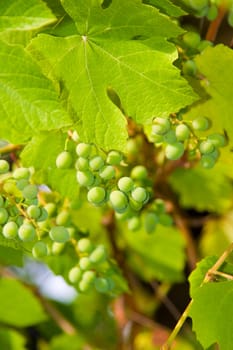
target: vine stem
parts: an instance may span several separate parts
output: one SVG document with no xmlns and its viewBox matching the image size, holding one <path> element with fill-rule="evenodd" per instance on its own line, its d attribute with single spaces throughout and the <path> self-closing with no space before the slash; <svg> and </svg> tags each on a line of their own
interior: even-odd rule
<svg viewBox="0 0 233 350">
<path fill-rule="evenodd" d="M 167 340 L 161 348 L 160 350 L 170 350 L 172 344 L 187 318 L 189 314 L 189 312 L 193 302 L 193 298 L 189 303 L 181 316 L 172 332 Z M 232 253 L 233 249 L 233 241 L 219 258 L 213 266 L 208 270 L 202 283 L 201 286 L 206 283 L 210 282 L 212 279 L 214 274 L 215 275 L 219 275 L 218 271 L 217 271 L 225 261 L 230 254 Z M 222 273 L 220 274 L 224 277 Z"/>
<path fill-rule="evenodd" d="M 226 4 L 224 3 L 220 5 L 218 10 L 218 14 L 215 20 L 211 22 L 208 28 L 206 36 L 206 40 L 208 40 L 214 42 L 216 38 L 219 28 L 222 22 L 227 11 Z"/>
<path fill-rule="evenodd" d="M 13 152 L 21 149 L 22 147 L 22 145 L 9 144 L 0 148 L 0 154 L 4 154 Z"/>
</svg>

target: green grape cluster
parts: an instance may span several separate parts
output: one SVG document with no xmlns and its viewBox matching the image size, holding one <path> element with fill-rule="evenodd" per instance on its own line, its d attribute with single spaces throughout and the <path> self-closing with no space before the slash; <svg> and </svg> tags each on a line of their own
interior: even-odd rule
<svg viewBox="0 0 233 350">
<path fill-rule="evenodd" d="M 224 135 L 216 133 L 211 134 L 205 137 L 199 138 L 195 133 L 202 131 L 207 131 L 211 126 L 208 118 L 202 116 L 195 119 L 191 122 L 185 122 L 177 118 L 155 118 L 152 125 L 150 139 L 157 145 L 164 144 L 165 146 L 164 152 L 167 159 L 172 160 L 178 160 L 184 155 L 185 149 L 191 154 L 200 158 L 201 165 L 205 168 L 210 168 L 214 166 L 220 154 L 219 148 L 226 146 L 226 140 Z"/>
<path fill-rule="evenodd" d="M 79 261 L 75 266 L 71 268 L 68 274 L 68 280 L 73 284 L 77 285 L 79 292 L 87 292 L 93 286 L 98 292 L 103 293 L 107 293 L 111 292 L 114 287 L 114 282 L 109 275 L 110 268 L 107 263 L 107 253 L 105 247 L 101 245 L 94 246 L 89 238 L 82 238 L 77 241 L 76 247 L 79 257 Z"/>
<path fill-rule="evenodd" d="M 146 188 L 138 185 L 137 186 L 133 173 L 131 177 L 124 176 L 120 176 L 123 160 L 123 154 L 115 150 L 112 150 L 106 154 L 102 153 L 92 144 L 81 142 L 79 137 L 74 136 L 77 143 L 76 148 L 77 159 L 75 161 L 75 167 L 77 171 L 76 176 L 78 184 L 87 190 L 87 198 L 90 203 L 96 206 L 101 206 L 107 203 L 113 208 L 116 213 L 123 213 L 129 210 L 130 207 L 141 209 L 144 204 L 149 200 L 149 194 Z M 73 161 L 71 154 L 67 151 L 63 151 L 57 156 L 56 163 L 57 167 L 62 169 L 70 167 Z M 64 164 L 62 161 L 64 158 Z"/>
</svg>

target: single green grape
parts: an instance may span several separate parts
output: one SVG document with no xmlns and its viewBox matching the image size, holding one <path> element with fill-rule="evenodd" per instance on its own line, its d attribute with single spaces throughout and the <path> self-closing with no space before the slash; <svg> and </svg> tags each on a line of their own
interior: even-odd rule
<svg viewBox="0 0 233 350">
<path fill-rule="evenodd" d="M 76 152 L 78 156 L 82 157 L 87 158 L 91 155 L 92 149 L 92 148 L 91 144 L 83 143 L 79 143 L 76 148 Z"/>
<path fill-rule="evenodd" d="M 183 40 L 186 45 L 192 48 L 197 48 L 200 43 L 201 39 L 200 34 L 196 32 L 190 32 L 192 31 L 185 33 L 183 36 Z"/>
<path fill-rule="evenodd" d="M 136 187 L 131 193 L 132 198 L 136 201 L 140 203 L 144 203 L 146 200 L 148 196 L 148 194 L 145 188 L 141 187 Z"/>
<path fill-rule="evenodd" d="M 136 201 L 132 198 L 129 198 L 129 204 L 131 209 L 135 211 L 137 211 L 141 210 L 141 209 L 143 205 L 143 203 Z"/>
<path fill-rule="evenodd" d="M 30 170 L 28 168 L 20 167 L 22 168 L 18 168 L 14 170 L 13 175 L 14 179 L 18 180 L 23 179 L 29 180 L 27 179 L 29 179 L 31 174 L 30 175 Z"/>
<path fill-rule="evenodd" d="M 162 135 L 166 133 L 170 130 L 171 126 L 170 120 L 167 118 L 160 118 L 158 117 L 153 120 L 152 131 L 152 135 L 155 134 Z"/>
<path fill-rule="evenodd" d="M 46 221 L 46 220 L 48 217 L 48 213 L 44 207 L 42 207 L 41 209 L 40 207 L 41 213 L 40 215 L 37 219 L 37 221 L 38 223 Z"/>
<path fill-rule="evenodd" d="M 131 173 L 130 175 L 132 179 L 139 180 L 146 180 L 148 177 L 148 173 L 146 167 L 142 165 L 138 165 L 133 168 L 132 167 Z"/>
<path fill-rule="evenodd" d="M 82 280 L 88 283 L 92 284 L 94 281 L 96 277 L 96 272 L 91 270 L 88 270 L 84 272 L 82 278 Z"/>
<path fill-rule="evenodd" d="M 97 156 L 92 157 L 89 162 L 89 166 L 91 170 L 96 171 L 100 170 L 104 165 L 104 160 L 101 156 L 97 155 Z"/>
<path fill-rule="evenodd" d="M 8 172 L 10 167 L 8 162 L 6 160 L 0 159 L 0 174 L 3 174 Z"/>
<path fill-rule="evenodd" d="M 92 285 L 93 284 L 88 281 L 82 279 L 79 283 L 78 287 L 79 287 L 80 292 L 84 292 L 82 293 L 88 292 L 90 288 Z"/>
<path fill-rule="evenodd" d="M 17 180 L 16 184 L 17 188 L 21 191 L 27 186 L 30 184 L 28 180 L 29 179 L 20 179 L 18 180 Z"/>
<path fill-rule="evenodd" d="M 116 176 L 116 172 L 113 166 L 112 165 L 109 165 L 102 167 L 99 172 L 99 176 L 104 180 L 110 180 Z"/>
<path fill-rule="evenodd" d="M 72 134 L 72 140 L 76 142 L 79 142 L 80 140 L 80 136 L 79 136 L 77 131 L 75 129 Z"/>
<path fill-rule="evenodd" d="M 88 159 L 83 157 L 79 157 L 76 162 L 75 165 L 75 167 L 77 170 L 84 171 L 89 169 L 89 163 Z"/>
<path fill-rule="evenodd" d="M 29 217 L 35 219 L 39 219 L 37 218 L 41 215 L 41 211 L 40 207 L 39 207 L 35 205 L 30 205 L 27 209 L 26 211 Z"/>
<path fill-rule="evenodd" d="M 55 221 L 56 223 L 56 225 L 61 226 L 67 226 L 69 224 L 70 220 L 70 214 L 68 210 L 62 210 L 57 216 Z"/>
<path fill-rule="evenodd" d="M 87 198 L 89 202 L 94 204 L 96 205 L 100 204 L 105 200 L 106 196 L 106 192 L 104 188 L 96 186 L 90 189 L 87 194 Z"/>
<path fill-rule="evenodd" d="M 24 198 L 29 199 L 33 199 L 37 197 L 38 189 L 36 185 L 31 184 L 27 185 L 27 186 L 23 188 L 22 193 Z"/>
<path fill-rule="evenodd" d="M 34 258 L 41 258 L 47 256 L 48 252 L 47 246 L 43 241 L 39 241 L 35 243 L 32 249 L 32 254 Z"/>
<path fill-rule="evenodd" d="M 44 207 L 47 212 L 49 217 L 50 217 L 54 216 L 56 212 L 56 208 L 57 208 L 55 203 L 51 202 L 47 203 Z"/>
<path fill-rule="evenodd" d="M 80 267 L 76 266 L 74 267 L 69 271 L 68 278 L 71 283 L 75 283 L 79 282 L 82 278 L 82 273 L 83 275 L 82 269 L 81 271 Z"/>
<path fill-rule="evenodd" d="M 36 233 L 35 229 L 33 225 L 29 223 L 24 223 L 19 227 L 18 231 L 18 235 L 21 240 L 26 242 L 31 241 L 33 241 L 36 237 Z"/>
<path fill-rule="evenodd" d="M 123 158 L 122 154 L 120 152 L 116 151 L 113 150 L 108 153 L 107 158 L 106 160 L 107 164 L 112 165 L 119 165 Z"/>
<path fill-rule="evenodd" d="M 190 131 L 189 127 L 185 124 L 178 124 L 180 125 L 176 126 L 175 133 L 176 133 L 176 137 L 178 141 L 184 141 L 188 139 L 190 135 Z"/>
<path fill-rule="evenodd" d="M 130 138 L 127 140 L 126 147 L 126 153 L 131 155 L 135 155 L 134 156 L 138 154 L 139 148 L 139 147 L 136 140 L 134 138 Z"/>
<path fill-rule="evenodd" d="M 65 244 L 66 243 L 53 242 L 52 245 L 51 250 L 53 255 L 58 255 L 64 250 Z"/>
<path fill-rule="evenodd" d="M 66 228 L 62 226 L 53 226 L 49 232 L 49 235 L 52 240 L 56 242 L 63 243 L 64 243 L 69 240 L 70 237 L 67 228 Z"/>
<path fill-rule="evenodd" d="M 67 169 L 71 166 L 73 161 L 71 153 L 67 151 L 63 151 L 57 156 L 56 161 L 56 167 L 60 169 Z"/>
<path fill-rule="evenodd" d="M 79 266 L 81 269 L 82 270 L 89 270 L 92 266 L 92 262 L 90 258 L 88 257 L 81 257 L 79 261 Z"/>
<path fill-rule="evenodd" d="M 208 140 L 204 141 L 202 141 L 199 145 L 200 152 L 203 154 L 208 154 L 213 152 L 214 150 L 214 146 L 212 142 Z"/>
<path fill-rule="evenodd" d="M 203 155 L 201 158 L 200 162 L 203 167 L 207 169 L 213 168 L 214 164 L 215 166 L 216 160 L 215 158 L 210 155 L 212 154 L 206 154 L 208 155 Z"/>
<path fill-rule="evenodd" d="M 17 237 L 18 231 L 18 226 L 14 221 L 10 221 L 6 223 L 3 227 L 2 233 L 5 238 L 12 239 Z"/>
<path fill-rule="evenodd" d="M 171 216 L 170 215 L 166 213 L 163 213 L 159 215 L 159 220 L 160 224 L 164 225 L 165 226 L 171 226 L 173 224 L 173 220 Z"/>
<path fill-rule="evenodd" d="M 169 143 L 167 144 L 172 144 L 176 142 L 177 142 L 176 134 L 174 130 L 169 130 L 164 136 L 164 142 Z"/>
<path fill-rule="evenodd" d="M 102 245 L 98 245 L 90 255 L 89 257 L 90 261 L 94 264 L 98 264 L 104 262 L 107 258 L 106 250 L 104 246 Z"/>
<path fill-rule="evenodd" d="M 165 153 L 166 157 L 170 160 L 176 160 L 180 158 L 181 158 L 184 153 L 184 147 L 183 143 L 179 142 L 177 142 L 173 144 L 168 144 L 165 149 Z"/>
<path fill-rule="evenodd" d="M 223 147 L 225 146 L 227 142 L 225 136 L 221 134 L 215 133 L 210 135 L 207 138 L 207 140 L 211 141 L 212 144 L 216 147 Z"/>
<path fill-rule="evenodd" d="M 213 46 L 213 43 L 210 41 L 206 40 L 202 40 L 199 45 L 198 48 L 198 49 L 201 53 L 203 51 L 208 47 Z"/>
<path fill-rule="evenodd" d="M 93 249 L 93 245 L 91 241 L 89 241 L 91 240 L 87 238 L 83 238 L 79 240 L 77 244 L 78 250 L 83 253 L 91 253 Z"/>
<path fill-rule="evenodd" d="M 127 209 L 128 203 L 128 199 L 126 195 L 121 191 L 117 190 L 110 192 L 110 194 L 109 199 L 112 206 L 117 212 L 121 212 Z"/>
<path fill-rule="evenodd" d="M 199 117 L 195 119 L 192 122 L 192 126 L 194 130 L 200 131 L 204 131 L 208 129 L 209 129 L 210 125 L 210 123 L 208 119 L 209 118 L 203 117 Z"/>
<path fill-rule="evenodd" d="M 208 10 L 207 16 L 208 20 L 212 21 L 215 20 L 218 15 L 218 8 L 215 4 L 211 4 L 211 5 Z"/>
<path fill-rule="evenodd" d="M 134 185 L 134 181 L 129 177 L 125 177 L 127 176 L 123 177 L 122 177 L 119 179 L 117 184 L 120 191 L 127 193 L 131 191 L 133 189 Z"/>
<path fill-rule="evenodd" d="M 5 224 L 7 222 L 9 215 L 8 216 L 8 211 L 4 208 L 0 208 L 0 225 Z"/>
<path fill-rule="evenodd" d="M 146 232 L 150 234 L 151 233 L 154 231 L 159 221 L 159 219 L 156 213 L 150 212 L 146 212 L 144 216 L 144 225 Z"/>
<path fill-rule="evenodd" d="M 186 75 L 195 76 L 197 72 L 197 67 L 194 61 L 192 60 L 188 60 L 184 62 L 183 61 L 182 69 L 184 74 Z"/>
<path fill-rule="evenodd" d="M 107 293 L 110 289 L 109 283 L 107 279 L 102 277 L 99 277 L 95 279 L 95 284 L 94 282 L 95 288 L 96 290 L 101 293 Z"/>
<path fill-rule="evenodd" d="M 127 223 L 128 229 L 131 231 L 136 231 L 140 228 L 141 224 L 141 221 L 139 217 L 135 216 L 131 218 L 130 218 Z"/>
<path fill-rule="evenodd" d="M 87 187 L 93 185 L 93 184 L 95 180 L 93 174 L 88 170 L 86 171 L 77 171 L 77 181 L 81 187 L 82 186 Z"/>
</svg>

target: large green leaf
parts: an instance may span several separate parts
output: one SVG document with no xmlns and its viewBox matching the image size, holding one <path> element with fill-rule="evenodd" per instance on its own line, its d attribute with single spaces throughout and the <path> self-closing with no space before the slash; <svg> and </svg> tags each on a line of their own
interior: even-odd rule
<svg viewBox="0 0 233 350">
<path fill-rule="evenodd" d="M 119 95 L 126 114 L 131 116 L 139 123 L 148 123 L 154 115 L 165 116 L 193 102 L 197 98 L 192 90 L 180 75 L 179 70 L 172 64 L 177 57 L 177 52 L 174 45 L 167 42 L 166 38 L 175 37 L 183 31 L 167 17 L 151 6 L 144 5 L 138 0 L 113 0 L 109 7 L 102 9 L 98 1 L 79 1 L 63 0 L 63 6 L 76 24 L 77 34 L 66 38 L 60 38 L 48 35 L 40 35 L 33 40 L 29 48 L 41 64 L 44 70 L 51 78 L 59 79 L 62 83 L 64 95 L 67 99 L 67 107 L 77 121 L 80 135 L 85 141 L 92 141 L 105 148 L 123 148 L 127 136 L 126 129 L 126 121 L 120 111 L 111 101 L 108 97 L 108 88 L 113 89 Z"/>
<path fill-rule="evenodd" d="M 1 122 L 0 137 L 18 143 L 23 142 L 33 135 L 37 133 L 41 130 L 48 130 L 60 128 L 70 123 L 70 119 L 62 108 L 59 100 L 58 93 L 51 82 L 41 73 L 40 69 L 25 50 L 17 45 L 9 45 L 0 41 L 0 116 Z"/>
<path fill-rule="evenodd" d="M 179 7 L 175 5 L 171 2 L 168 0 L 162 0 L 164 1 L 158 0 L 144 0 L 143 2 L 151 5 L 156 7 L 156 8 L 160 9 L 160 11 L 170 16 L 177 17 L 183 16 L 187 13 Z"/>
<path fill-rule="evenodd" d="M 41 305 L 38 300 L 28 288 L 22 285 L 19 281 L 11 279 L 1 279 L 0 282 L 0 322 L 12 325 L 18 327 L 24 327 L 31 326 L 38 323 L 45 321 L 47 317 Z"/>
<path fill-rule="evenodd" d="M 20 333 L 13 330 L 8 329 L 4 328 L 5 329 L 0 329 L 0 347 L 1 349 L 12 350 L 26 350 L 26 340 Z"/>
</svg>

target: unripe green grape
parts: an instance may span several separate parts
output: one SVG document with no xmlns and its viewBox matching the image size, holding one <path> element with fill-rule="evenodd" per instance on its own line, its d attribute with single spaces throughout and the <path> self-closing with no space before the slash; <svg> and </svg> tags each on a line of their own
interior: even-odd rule
<svg viewBox="0 0 233 350">
<path fill-rule="evenodd" d="M 30 184 L 25 187 L 24 188 L 22 191 L 23 197 L 27 199 L 33 199 L 37 197 L 38 189 L 36 185 L 35 185 Z"/>
<path fill-rule="evenodd" d="M 43 208 L 39 208 L 41 209 L 41 213 L 39 217 L 37 219 L 38 224 L 39 222 L 43 222 L 48 218 L 48 214 L 45 208 L 41 207 Z"/>
<path fill-rule="evenodd" d="M 0 207 L 3 207 L 4 205 L 4 199 L 0 194 Z"/>
<path fill-rule="evenodd" d="M 209 155 L 214 159 L 215 159 L 215 162 L 219 157 L 220 153 L 218 149 L 215 148 L 214 151 L 208 154 Z"/>
<path fill-rule="evenodd" d="M 69 240 L 70 237 L 69 234 L 68 230 L 65 227 L 61 226 L 53 226 L 49 232 L 49 235 L 52 240 L 56 242 L 63 243 L 64 243 Z"/>
<path fill-rule="evenodd" d="M 116 151 L 112 150 L 114 151 L 110 151 L 107 156 L 106 162 L 111 165 L 119 165 L 123 158 L 122 154 L 120 152 Z"/>
<path fill-rule="evenodd" d="M 226 143 L 226 139 L 223 134 L 214 133 L 216 134 L 212 134 L 207 137 L 208 140 L 211 141 L 212 144 L 216 147 L 223 147 L 225 146 L 227 142 Z"/>
<path fill-rule="evenodd" d="M 81 271 L 80 267 L 76 266 L 74 267 L 69 271 L 68 278 L 71 283 L 75 283 L 79 282 L 82 278 L 82 273 L 83 275 L 82 269 Z"/>
<path fill-rule="evenodd" d="M 100 156 L 97 155 L 97 156 L 92 157 L 89 162 L 89 166 L 91 170 L 96 171 L 100 170 L 104 165 L 104 159 Z"/>
<path fill-rule="evenodd" d="M 16 183 L 17 188 L 21 191 L 27 186 L 30 184 L 28 180 L 26 179 L 19 179 Z"/>
<path fill-rule="evenodd" d="M 115 210 L 121 212 L 121 211 L 126 209 L 128 205 L 128 199 L 126 195 L 122 192 L 118 190 L 117 190 L 110 192 L 110 196 L 109 199 L 112 206 Z"/>
<path fill-rule="evenodd" d="M 65 244 L 66 243 L 53 242 L 51 250 L 52 252 L 52 254 L 57 255 L 58 255 L 64 250 Z"/>
<path fill-rule="evenodd" d="M 27 242 L 29 241 L 33 241 L 36 237 L 36 232 L 34 226 L 29 223 L 24 223 L 19 227 L 18 234 L 19 238 L 23 241 Z"/>
<path fill-rule="evenodd" d="M 136 201 L 140 203 L 144 203 L 146 200 L 148 195 L 146 189 L 142 187 L 138 187 L 134 189 L 131 193 L 132 198 Z"/>
<path fill-rule="evenodd" d="M 85 293 L 86 291 L 87 293 L 90 288 L 92 284 L 93 283 L 91 283 L 88 281 L 82 279 L 79 283 L 79 289 L 80 291 Z"/>
<path fill-rule="evenodd" d="M 99 277 L 95 279 L 95 284 L 94 282 L 95 288 L 96 290 L 101 293 L 107 293 L 110 289 L 109 283 L 107 279 L 102 277 Z"/>
<path fill-rule="evenodd" d="M 146 212 L 144 216 L 144 225 L 146 232 L 150 234 L 151 233 L 154 231 L 158 223 L 159 219 L 156 213 L 150 212 Z"/>
<path fill-rule="evenodd" d="M 203 167 L 207 169 L 213 168 L 214 164 L 215 166 L 216 161 L 217 160 L 210 155 L 212 154 L 206 154 L 208 155 L 203 155 L 201 158 L 200 162 Z"/>
<path fill-rule="evenodd" d="M 37 219 L 41 214 L 41 210 L 38 206 L 34 205 L 30 205 L 27 209 L 28 210 L 26 210 L 29 217 L 35 219 Z"/>
<path fill-rule="evenodd" d="M 188 32 L 184 34 L 183 39 L 184 43 L 188 46 L 192 48 L 197 48 L 200 43 L 201 39 L 199 33 L 195 32 Z"/>
<path fill-rule="evenodd" d="M 56 161 L 56 167 L 60 169 L 66 169 L 70 168 L 71 165 L 73 161 L 71 153 L 67 151 L 63 151 L 57 156 Z"/>
<path fill-rule="evenodd" d="M 165 208 L 165 203 L 162 199 L 158 198 L 154 200 L 153 205 L 154 210 L 156 210 L 156 213 L 160 214 L 165 213 L 166 207 Z"/>
<path fill-rule="evenodd" d="M 184 62 L 183 63 L 183 73 L 186 75 L 195 76 L 197 72 L 197 68 L 195 62 L 192 60 L 188 60 Z"/>
<path fill-rule="evenodd" d="M 19 226 L 21 226 L 22 225 L 24 221 L 24 217 L 22 216 L 18 216 L 16 220 L 16 224 Z"/>
<path fill-rule="evenodd" d="M 177 126 L 176 127 L 175 131 L 176 135 L 178 141 L 184 141 L 188 139 L 190 135 L 190 131 L 189 127 L 185 124 L 181 124 Z"/>
<path fill-rule="evenodd" d="M 10 221 L 8 222 L 3 226 L 2 233 L 5 238 L 12 239 L 17 237 L 18 231 L 18 226 L 14 221 Z"/>
<path fill-rule="evenodd" d="M 56 225 L 60 226 L 64 226 L 68 225 L 68 224 L 70 220 L 70 213 L 66 210 L 62 210 L 57 216 L 55 221 L 56 223 Z"/>
<path fill-rule="evenodd" d="M 68 230 L 70 238 L 75 238 L 76 236 L 77 229 L 74 227 L 66 227 L 67 231 Z"/>
<path fill-rule="evenodd" d="M 136 201 L 132 198 L 129 199 L 129 204 L 132 210 L 133 209 L 134 211 L 138 211 L 142 208 L 143 204 L 144 203 L 140 203 Z"/>
<path fill-rule="evenodd" d="M 17 187 L 15 182 L 11 180 L 7 180 L 7 181 L 3 183 L 3 189 L 6 193 L 14 196 L 15 197 L 19 197 L 20 195 L 20 193 Z"/>
<path fill-rule="evenodd" d="M 199 117 L 195 119 L 192 122 L 192 126 L 194 129 L 195 130 L 199 131 L 203 131 L 207 130 L 210 126 L 210 122 L 209 122 L 208 118 L 204 117 Z"/>
<path fill-rule="evenodd" d="M 115 177 L 116 173 L 114 167 L 110 165 L 107 165 L 100 169 L 99 174 L 100 177 L 104 180 L 109 180 Z"/>
<path fill-rule="evenodd" d="M 115 212 L 115 217 L 118 219 L 116 220 L 123 221 L 127 219 L 131 216 L 132 213 L 129 206 L 128 205 L 127 209 L 120 213 L 121 212 Z"/>
<path fill-rule="evenodd" d="M 185 1 L 187 5 L 191 6 L 193 9 L 197 10 L 201 10 L 206 7 L 208 6 L 209 0 L 189 0 L 187 1 L 189 2 Z"/>
<path fill-rule="evenodd" d="M 141 221 L 139 217 L 135 216 L 131 218 L 130 218 L 127 223 L 128 229 L 131 231 L 135 231 L 139 229 L 141 225 Z"/>
<path fill-rule="evenodd" d="M 94 271 L 88 270 L 84 272 L 82 278 L 82 280 L 86 282 L 91 284 L 92 283 L 94 282 L 96 276 L 96 272 Z"/>
<path fill-rule="evenodd" d="M 89 241 L 91 240 L 87 238 L 83 238 L 78 241 L 77 246 L 80 252 L 85 253 L 90 253 L 93 249 L 93 245 L 91 241 Z"/>
<path fill-rule="evenodd" d="M 184 147 L 183 143 L 179 142 L 178 142 L 171 145 L 167 145 L 165 149 L 165 153 L 166 157 L 170 160 L 176 160 L 180 158 L 181 158 L 184 153 Z"/>
<path fill-rule="evenodd" d="M 87 198 L 90 203 L 92 203 L 96 205 L 100 204 L 104 201 L 106 196 L 106 192 L 104 188 L 96 186 L 90 189 L 87 194 Z"/>
<path fill-rule="evenodd" d="M 107 256 L 105 247 L 103 245 L 99 245 L 99 246 L 95 248 L 93 252 L 91 253 L 89 257 L 90 261 L 94 264 L 98 264 L 104 262 L 106 260 Z"/>
<path fill-rule="evenodd" d="M 158 143 L 162 143 L 164 140 L 164 135 L 152 134 L 151 133 L 150 137 L 152 141 L 153 142 L 157 144 Z"/>
<path fill-rule="evenodd" d="M 9 168 L 9 164 L 6 160 L 0 159 L 0 174 L 3 174 L 8 172 L 10 167 Z"/>
<path fill-rule="evenodd" d="M 214 150 L 214 146 L 212 142 L 207 140 L 208 141 L 202 141 L 199 145 L 200 152 L 203 154 L 208 154 L 213 152 Z"/>
<path fill-rule="evenodd" d="M 92 146 L 90 144 L 84 143 L 79 143 L 76 148 L 76 152 L 78 156 L 82 157 L 87 158 L 89 157 L 92 151 Z"/>
<path fill-rule="evenodd" d="M 152 130 L 152 134 L 155 134 L 162 135 L 166 133 L 170 130 L 171 124 L 169 120 L 170 119 L 164 118 L 160 118 L 158 117 L 153 120 Z"/>
<path fill-rule="evenodd" d="M 79 136 L 77 131 L 75 129 L 72 134 L 72 140 L 76 142 L 79 142 L 80 140 L 80 136 Z"/>
<path fill-rule="evenodd" d="M 56 209 L 56 204 L 51 202 L 47 203 L 44 207 L 47 212 L 49 217 L 51 217 L 55 215 Z"/>
<path fill-rule="evenodd" d="M 92 267 L 92 263 L 89 257 L 81 257 L 79 261 L 79 266 L 81 269 L 82 270 L 88 270 Z"/>
<path fill-rule="evenodd" d="M 77 170 L 84 171 L 89 169 L 89 163 L 88 159 L 83 157 L 79 157 L 76 162 L 75 165 L 75 167 Z"/>
<path fill-rule="evenodd" d="M 148 177 L 148 173 L 146 168 L 142 165 L 139 165 L 132 168 L 131 173 L 130 175 L 132 179 L 139 180 L 146 180 Z"/>
<path fill-rule="evenodd" d="M 0 225 L 5 224 L 7 222 L 9 215 L 8 216 L 8 211 L 4 208 L 0 208 Z"/>
<path fill-rule="evenodd" d="M 207 16 L 208 20 L 212 21 L 215 20 L 218 15 L 218 8 L 215 4 L 211 4 L 211 5 L 208 10 Z"/>
<path fill-rule="evenodd" d="M 120 191 L 127 193 L 131 191 L 133 189 L 134 185 L 134 181 L 129 177 L 123 177 L 118 180 L 118 184 L 117 184 Z"/>
<path fill-rule="evenodd" d="M 30 175 L 30 170 L 27 168 L 21 167 L 23 168 L 18 168 L 14 170 L 13 175 L 13 177 L 17 180 L 24 179 L 28 180 L 29 179 L 31 174 Z"/>
<path fill-rule="evenodd" d="M 164 225 L 165 226 L 171 226 L 173 224 L 173 220 L 171 216 L 165 213 L 159 215 L 159 220 L 160 224 Z"/>
<path fill-rule="evenodd" d="M 127 140 L 126 147 L 126 153 L 129 154 L 134 155 L 138 154 L 139 148 L 139 147 L 136 140 L 134 138 L 130 138 Z"/>
<path fill-rule="evenodd" d="M 77 181 L 81 187 L 82 186 L 83 186 L 87 187 L 93 185 L 93 184 L 95 180 L 93 174 L 88 170 L 86 171 L 77 171 Z"/>
<path fill-rule="evenodd" d="M 47 256 L 48 252 L 47 246 L 43 241 L 39 241 L 37 242 L 36 242 L 32 249 L 32 254 L 34 257 L 35 258 L 41 258 Z"/>
<path fill-rule="evenodd" d="M 169 130 L 164 136 L 164 142 L 169 143 L 167 144 L 172 144 L 176 142 L 177 142 L 176 134 L 174 130 Z"/>
</svg>

